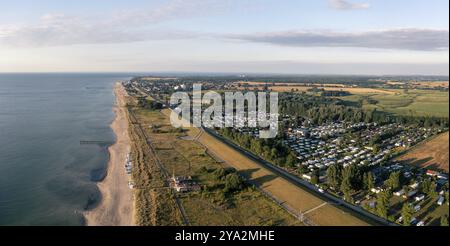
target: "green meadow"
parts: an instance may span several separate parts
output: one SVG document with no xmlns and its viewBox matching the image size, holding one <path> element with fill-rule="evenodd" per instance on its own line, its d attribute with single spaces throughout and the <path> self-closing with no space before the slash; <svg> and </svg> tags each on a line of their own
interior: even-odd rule
<svg viewBox="0 0 450 246">
<path fill-rule="evenodd" d="M 363 109 L 371 110 L 375 108 L 378 110 L 399 115 L 412 116 L 422 116 L 449 117 L 449 96 L 448 92 L 428 90 L 411 90 L 407 91 L 401 90 L 388 90 L 396 94 L 381 94 L 383 93 L 372 94 L 374 93 L 353 95 L 344 97 L 340 97 L 342 100 L 354 102 L 362 102 Z"/>
</svg>

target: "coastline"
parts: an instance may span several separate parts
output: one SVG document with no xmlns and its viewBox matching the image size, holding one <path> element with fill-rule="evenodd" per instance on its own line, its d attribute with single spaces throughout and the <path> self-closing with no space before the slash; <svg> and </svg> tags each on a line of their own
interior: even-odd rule
<svg viewBox="0 0 450 246">
<path fill-rule="evenodd" d="M 83 213 L 86 221 L 86 225 L 91 226 L 134 226 L 134 203 L 133 192 L 128 185 L 129 178 L 125 171 L 124 166 L 127 154 L 130 152 L 130 139 L 128 133 L 128 118 L 127 113 L 124 107 L 126 103 L 126 91 L 120 83 L 116 83 L 114 87 L 116 102 L 113 109 L 116 116 L 110 126 L 116 137 L 116 142 L 108 148 L 110 156 L 107 168 L 107 174 L 103 181 L 99 182 L 97 185 L 102 195 L 102 198 L 98 206 L 91 210 Z"/>
</svg>

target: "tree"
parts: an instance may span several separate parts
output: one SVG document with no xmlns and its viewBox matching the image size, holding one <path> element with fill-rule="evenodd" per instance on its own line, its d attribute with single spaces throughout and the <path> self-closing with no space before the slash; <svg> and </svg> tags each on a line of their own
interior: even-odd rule
<svg viewBox="0 0 450 246">
<path fill-rule="evenodd" d="M 370 192 L 375 186 L 375 182 L 372 172 L 369 172 L 365 173 L 363 182 L 364 184 L 364 188 L 368 191 Z"/>
<path fill-rule="evenodd" d="M 286 166 L 289 167 L 293 167 L 295 166 L 296 158 L 293 154 L 289 154 L 286 159 Z"/>
<path fill-rule="evenodd" d="M 409 203 L 405 203 L 403 206 L 401 214 L 402 216 L 403 222 L 402 222 L 404 226 L 409 226 L 411 225 L 411 221 L 414 213 L 414 209 L 412 205 Z"/>
<path fill-rule="evenodd" d="M 377 197 L 376 211 L 378 215 L 379 216 L 386 219 L 388 218 L 388 210 L 389 212 L 391 194 L 389 191 L 386 191 L 379 193 Z"/>
<path fill-rule="evenodd" d="M 344 175 L 340 186 L 340 189 L 343 193 L 351 191 L 352 187 L 351 189 L 351 184 L 350 180 L 348 176 Z"/>
<path fill-rule="evenodd" d="M 389 178 L 385 183 L 387 186 L 393 190 L 397 190 L 401 186 L 400 177 L 400 172 L 395 172 L 391 173 Z"/>
<path fill-rule="evenodd" d="M 308 172 L 310 170 L 306 167 L 308 166 L 302 165 L 297 169 L 297 170 L 299 174 L 303 175 L 304 174 Z"/>
<path fill-rule="evenodd" d="M 447 215 L 441 217 L 441 221 L 440 222 L 441 226 L 449 226 L 449 219 Z"/>
<path fill-rule="evenodd" d="M 219 180 L 223 179 L 224 178 L 226 174 L 226 170 L 222 168 L 218 168 L 220 169 L 216 169 L 213 173 L 215 177 Z"/>
<path fill-rule="evenodd" d="M 319 171 L 316 170 L 312 172 L 311 175 L 311 182 L 314 186 L 315 185 L 319 184 Z"/>
<path fill-rule="evenodd" d="M 224 191 L 225 193 L 237 191 L 241 190 L 244 186 L 244 182 L 243 182 L 242 178 L 235 173 L 230 173 L 232 174 L 228 174 L 225 178 L 225 186 Z"/>
<path fill-rule="evenodd" d="M 378 144 L 375 144 L 371 147 L 373 147 L 373 151 L 372 149 L 373 154 L 378 154 L 379 153 L 381 148 L 380 147 Z"/>
<path fill-rule="evenodd" d="M 351 191 L 349 190 L 347 190 L 343 192 L 344 194 L 344 200 L 348 202 L 353 203 L 353 198 L 351 194 Z"/>
<path fill-rule="evenodd" d="M 340 186 L 341 191 L 345 193 L 350 191 L 355 188 L 357 179 L 357 172 L 356 165 L 350 165 L 348 166 L 342 170 L 341 174 L 342 178 L 341 187 Z"/>
<path fill-rule="evenodd" d="M 349 202 L 352 202 L 352 198 L 351 193 L 352 189 L 351 176 L 349 170 L 349 168 L 348 167 L 343 170 L 342 180 L 341 184 L 340 189 L 344 194 L 344 199 Z"/>
<path fill-rule="evenodd" d="M 430 186 L 428 194 L 432 199 L 434 199 L 438 197 L 437 187 L 437 183 L 433 181 Z"/>
<path fill-rule="evenodd" d="M 437 186 L 436 182 L 430 179 L 426 179 L 428 180 L 423 181 L 421 187 L 421 192 L 426 194 L 433 198 L 433 199 L 437 197 L 438 194 L 436 190 Z"/>
<path fill-rule="evenodd" d="M 449 192 L 445 192 L 445 200 L 448 204 L 449 202 Z"/>
<path fill-rule="evenodd" d="M 340 187 L 341 181 L 341 170 L 340 166 L 334 165 L 333 165 L 329 167 L 327 171 L 327 182 L 330 187 L 334 189 L 338 189 Z"/>
<path fill-rule="evenodd" d="M 409 193 L 410 193 L 411 189 L 408 185 L 404 185 L 406 186 L 403 186 L 403 187 L 404 194 L 407 198 Z"/>
</svg>

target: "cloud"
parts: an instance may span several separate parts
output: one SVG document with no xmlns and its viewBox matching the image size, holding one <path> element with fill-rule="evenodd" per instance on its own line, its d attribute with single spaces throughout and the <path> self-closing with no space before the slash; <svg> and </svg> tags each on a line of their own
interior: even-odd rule
<svg viewBox="0 0 450 246">
<path fill-rule="evenodd" d="M 215 61 L 201 62 L 187 62 L 179 65 L 176 67 L 183 67 L 183 71 L 206 72 L 243 73 L 272 74 L 294 74 L 298 75 L 305 74 L 310 75 L 319 74 L 342 75 L 437 75 L 448 76 L 449 72 L 449 63 L 435 63 L 431 64 L 423 63 L 385 63 L 361 62 L 349 63 L 345 62 L 333 63 L 324 63 L 291 61 L 287 60 L 276 61 L 258 60 L 250 61 L 234 60 L 236 61 L 219 62 Z M 161 69 L 167 71 L 174 71 L 174 64 L 172 63 Z"/>
<path fill-rule="evenodd" d="M 228 38 L 233 39 L 259 43 L 265 43 L 283 46 L 300 47 L 346 47 L 361 48 L 384 49 L 404 50 L 427 51 L 431 51 L 448 50 L 449 46 L 449 30 L 417 29 L 393 29 L 391 30 L 360 32 L 348 32 L 316 31 L 296 31 L 272 33 L 255 34 L 249 35 L 228 35 Z"/>
<path fill-rule="evenodd" d="M 330 7 L 334 9 L 341 10 L 351 10 L 362 9 L 366 9 L 370 8 L 370 4 L 366 3 L 354 3 L 344 0 L 328 0 Z"/>
<path fill-rule="evenodd" d="M 198 34 L 191 32 L 172 30 L 160 30 L 155 27 L 157 23 L 182 18 L 188 18 L 201 16 L 226 11 L 231 8 L 231 0 L 170 0 L 166 4 L 150 10 L 143 10 L 123 11 L 104 16 L 100 15 L 93 17 L 86 16 L 82 17 L 78 16 L 70 16 L 62 14 L 49 14 L 42 16 L 36 24 L 26 25 L 16 25 L 0 26 L 0 44 L 12 46 L 38 47 L 45 46 L 59 46 L 80 44 L 119 43 L 134 42 L 152 40 L 193 38 L 198 36 Z"/>
</svg>

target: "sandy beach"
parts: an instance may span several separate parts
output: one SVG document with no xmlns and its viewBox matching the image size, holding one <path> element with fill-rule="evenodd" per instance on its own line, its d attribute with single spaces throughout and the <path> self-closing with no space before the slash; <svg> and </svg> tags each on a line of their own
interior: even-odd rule
<svg viewBox="0 0 450 246">
<path fill-rule="evenodd" d="M 110 159 L 108 165 L 107 175 L 103 181 L 97 184 L 102 194 L 102 200 L 98 206 L 94 209 L 85 213 L 86 223 L 89 226 L 130 226 L 134 225 L 133 221 L 134 215 L 134 205 L 133 192 L 128 186 L 129 177 L 126 173 L 124 167 L 127 155 L 130 151 L 130 139 L 128 133 L 128 121 L 126 109 L 124 108 L 126 101 L 126 91 L 120 83 L 117 83 L 114 88 L 116 99 L 116 103 L 114 110 L 116 116 L 111 126 L 116 136 L 116 143 L 109 147 Z"/>
</svg>

